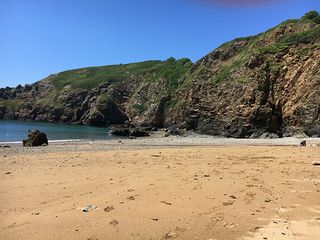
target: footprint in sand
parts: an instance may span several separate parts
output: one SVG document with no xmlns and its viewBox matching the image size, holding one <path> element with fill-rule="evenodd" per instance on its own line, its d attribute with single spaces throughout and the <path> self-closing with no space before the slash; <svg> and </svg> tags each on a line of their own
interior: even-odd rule
<svg viewBox="0 0 320 240">
<path fill-rule="evenodd" d="M 221 203 L 225 206 L 229 206 L 233 205 L 235 201 L 234 200 L 231 200 Z"/>
<path fill-rule="evenodd" d="M 85 240 L 100 240 L 96 237 L 90 237 Z"/>
<path fill-rule="evenodd" d="M 225 218 L 223 213 L 217 213 L 212 217 L 210 219 L 210 223 L 206 225 L 207 230 L 208 229 L 211 229 L 218 223 L 224 220 L 224 218 Z"/>
<path fill-rule="evenodd" d="M 182 232 L 186 231 L 186 229 L 178 227 L 176 227 L 175 230 L 172 231 L 167 233 L 164 237 L 163 239 L 174 239 L 179 237 L 181 233 L 184 233 Z"/>
<path fill-rule="evenodd" d="M 113 206 L 112 206 L 108 206 L 105 208 L 104 209 L 105 212 L 109 212 L 115 209 L 114 208 Z"/>
<path fill-rule="evenodd" d="M 109 222 L 109 224 L 115 226 L 119 224 L 120 223 L 116 220 L 111 220 L 113 221 Z"/>
</svg>

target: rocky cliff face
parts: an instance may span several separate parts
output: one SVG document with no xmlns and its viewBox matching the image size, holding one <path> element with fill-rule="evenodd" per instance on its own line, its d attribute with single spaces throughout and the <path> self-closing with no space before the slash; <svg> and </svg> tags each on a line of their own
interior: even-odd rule
<svg viewBox="0 0 320 240">
<path fill-rule="evenodd" d="M 290 136 L 298 134 L 306 134 L 311 136 L 320 134 L 320 28 L 318 21 L 313 21 L 306 16 L 299 20 L 289 20 L 266 32 L 252 37 L 237 39 L 225 44 L 198 61 L 183 80 L 182 85 L 186 85 L 178 92 L 177 105 L 172 107 L 170 116 L 167 120 L 169 124 L 176 123 L 188 128 L 193 128 L 203 133 L 235 137 L 258 137 L 270 133 L 274 133 L 280 136 Z"/>
<path fill-rule="evenodd" d="M 51 75 L 45 79 L 30 85 L 22 86 L 11 88 L 0 89 L 0 118 L 5 119 L 13 119 L 58 122 L 81 124 L 103 127 L 113 124 L 122 124 L 129 120 L 134 125 L 164 127 L 164 112 L 166 102 L 170 99 L 178 85 L 178 80 L 189 71 L 193 63 L 188 59 L 184 59 L 176 60 L 171 58 L 166 61 L 151 61 L 122 65 L 77 69 Z"/>
<path fill-rule="evenodd" d="M 320 16 L 315 12 L 306 14 L 301 20 L 289 20 L 266 32 L 256 36 L 238 39 L 228 42 L 193 64 L 187 59 L 176 60 L 171 58 L 166 61 L 152 61 L 132 64 L 72 70 L 54 75 L 33 84 L 22 87 L 0 89 L 0 119 L 18 119 L 60 122 L 68 122 L 98 126 L 107 126 L 111 124 L 121 124 L 130 120 L 134 125 L 163 127 L 173 125 L 183 128 L 192 129 L 202 133 L 232 137 L 289 136 L 299 134 L 320 135 Z"/>
</svg>

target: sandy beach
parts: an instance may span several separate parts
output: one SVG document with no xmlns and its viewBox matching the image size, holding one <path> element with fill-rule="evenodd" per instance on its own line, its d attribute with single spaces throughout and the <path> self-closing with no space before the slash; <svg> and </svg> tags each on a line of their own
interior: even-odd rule
<svg viewBox="0 0 320 240">
<path fill-rule="evenodd" d="M 0 240 L 69 239 L 97 240 L 112 239 L 184 239 L 229 240 L 320 240 L 320 166 L 313 165 L 313 161 L 320 161 L 320 139 L 307 139 L 307 147 L 299 147 L 299 139 L 251 139 L 245 140 L 206 138 L 170 138 L 150 138 L 146 139 L 56 143 L 41 148 L 24 148 L 19 145 L 13 145 L 9 148 L 0 147 Z M 90 204 L 97 208 L 85 213 L 80 209 Z"/>
</svg>

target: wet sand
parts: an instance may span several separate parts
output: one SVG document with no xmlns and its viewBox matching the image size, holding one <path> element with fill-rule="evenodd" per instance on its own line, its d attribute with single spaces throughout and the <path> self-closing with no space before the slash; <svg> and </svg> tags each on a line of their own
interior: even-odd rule
<svg viewBox="0 0 320 240">
<path fill-rule="evenodd" d="M 207 142 L 199 144 L 198 140 L 186 144 L 185 140 L 169 140 L 151 140 L 116 140 L 112 142 L 61 143 L 39 148 L 24 148 L 17 146 L 0 149 L 0 240 L 69 239 L 99 240 L 108 239 L 178 239 L 253 240 L 257 239 L 290 240 L 315 240 L 320 239 L 320 168 L 311 163 L 320 160 L 320 148 L 316 140 L 307 147 L 290 146 L 260 142 L 246 143 L 214 144 Z M 91 204 L 98 207 L 90 212 L 82 212 L 81 208 Z"/>
</svg>

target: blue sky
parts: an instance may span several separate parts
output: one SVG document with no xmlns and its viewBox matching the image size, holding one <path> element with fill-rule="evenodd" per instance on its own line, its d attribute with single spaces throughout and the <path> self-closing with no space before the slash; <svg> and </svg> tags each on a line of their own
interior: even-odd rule
<svg viewBox="0 0 320 240">
<path fill-rule="evenodd" d="M 0 0 L 0 87 L 31 83 L 41 79 L 51 74 L 65 70 L 83 67 L 125 63 L 155 59 L 164 60 L 172 56 L 176 58 L 188 57 L 194 62 L 223 43 L 238 37 L 253 35 L 264 31 L 289 18 L 299 18 L 306 12 L 312 10 L 320 11 L 320 0 L 278 0 L 270 1 L 256 0 L 257 4 L 252 0 L 245 4 L 232 4 L 238 0 L 158 0 L 50 0 Z"/>
</svg>

